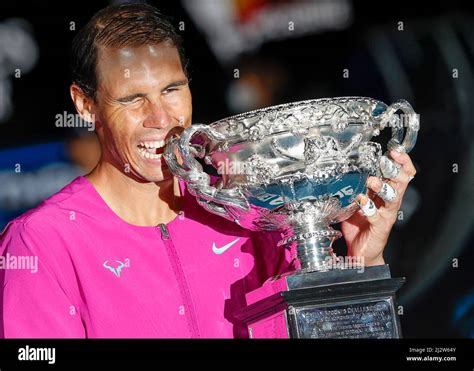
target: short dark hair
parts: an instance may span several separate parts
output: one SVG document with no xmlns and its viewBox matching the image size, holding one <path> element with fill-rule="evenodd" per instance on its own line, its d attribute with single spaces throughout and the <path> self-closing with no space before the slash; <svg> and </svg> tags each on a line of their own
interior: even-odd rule
<svg viewBox="0 0 474 371">
<path fill-rule="evenodd" d="M 72 82 L 78 85 L 87 96 L 95 98 L 97 86 L 96 66 L 99 47 L 115 47 L 138 46 L 168 42 L 177 48 L 183 69 L 187 76 L 187 64 L 182 43 L 182 39 L 173 26 L 170 19 L 153 6 L 142 3 L 125 3 L 109 6 L 97 12 L 73 39 L 71 60 Z"/>
</svg>

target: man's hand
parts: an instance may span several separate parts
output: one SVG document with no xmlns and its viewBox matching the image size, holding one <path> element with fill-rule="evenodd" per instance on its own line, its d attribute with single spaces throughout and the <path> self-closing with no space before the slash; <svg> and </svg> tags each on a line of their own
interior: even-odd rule
<svg viewBox="0 0 474 371">
<path fill-rule="evenodd" d="M 391 151 L 390 155 L 394 162 L 384 156 L 381 162 L 382 175 L 386 178 L 368 177 L 367 184 L 369 189 L 368 196 L 358 195 L 356 199 L 361 209 L 340 225 L 348 248 L 348 256 L 363 256 L 366 266 L 384 264 L 383 252 L 391 230 L 396 221 L 403 197 L 409 182 L 416 173 L 415 168 L 408 154 Z"/>
</svg>

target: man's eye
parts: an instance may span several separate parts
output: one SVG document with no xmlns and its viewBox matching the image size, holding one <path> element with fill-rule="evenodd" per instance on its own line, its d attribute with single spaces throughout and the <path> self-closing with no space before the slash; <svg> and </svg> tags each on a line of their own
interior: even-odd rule
<svg viewBox="0 0 474 371">
<path fill-rule="evenodd" d="M 143 100 L 142 99 L 141 97 L 137 97 L 129 100 L 122 101 L 121 103 L 126 104 L 134 104 L 139 102 Z"/>
<path fill-rule="evenodd" d="M 163 91 L 164 94 L 168 94 L 172 92 L 178 91 L 180 89 L 176 88 L 170 88 Z"/>
</svg>

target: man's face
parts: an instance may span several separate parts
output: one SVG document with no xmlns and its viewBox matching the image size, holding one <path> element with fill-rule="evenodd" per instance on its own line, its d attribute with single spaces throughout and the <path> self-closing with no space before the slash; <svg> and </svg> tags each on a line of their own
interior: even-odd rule
<svg viewBox="0 0 474 371">
<path fill-rule="evenodd" d="M 132 47 L 99 49 L 97 65 L 97 97 L 94 107 L 94 112 L 103 150 L 103 160 L 110 162 L 124 173 L 141 182 L 159 182 L 172 177 L 162 155 L 165 141 L 170 135 L 170 131 L 175 132 L 178 128 L 187 127 L 191 124 L 192 104 L 188 81 L 182 67 L 177 49 L 167 43 Z"/>
</svg>

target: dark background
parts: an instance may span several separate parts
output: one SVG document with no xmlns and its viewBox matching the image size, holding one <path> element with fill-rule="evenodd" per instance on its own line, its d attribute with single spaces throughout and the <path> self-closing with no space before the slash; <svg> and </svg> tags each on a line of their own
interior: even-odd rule
<svg viewBox="0 0 474 371">
<path fill-rule="evenodd" d="M 474 15 L 467 2 L 451 0 L 430 3 L 349 1 L 352 8 L 352 20 L 346 28 L 339 30 L 327 30 L 289 39 L 268 41 L 254 51 L 244 53 L 226 63 L 218 59 L 201 31 L 179 1 L 157 1 L 148 1 L 173 18 L 174 23 L 185 21 L 185 29 L 182 33 L 190 66 L 193 101 L 193 122 L 209 123 L 233 113 L 227 94 L 234 81 L 234 69 L 239 68 L 241 73 L 262 78 L 272 92 L 265 98 L 273 104 L 320 97 L 361 95 L 375 98 L 389 103 L 402 98 L 407 99 L 421 116 L 421 128 L 416 146 L 410 154 L 418 172 L 404 201 L 405 220 L 395 225 L 385 254 L 394 276 L 407 276 L 407 284 L 400 290 L 399 301 L 403 308 L 401 320 L 404 337 L 474 337 L 473 232 L 473 192 L 474 42 Z M 68 62 L 71 39 L 96 11 L 110 2 L 94 0 L 93 5 L 37 1 L 27 2 L 19 0 L 0 4 L 0 26 L 13 17 L 24 19 L 40 53 L 34 67 L 19 78 L 14 78 L 15 63 L 10 62 L 0 38 L 0 66 L 9 73 L 0 77 L 10 81 L 13 112 L 9 119 L 0 124 L 0 161 L 5 172 L 12 171 L 17 160 L 11 152 L 12 148 L 29 148 L 36 144 L 64 140 L 69 134 L 66 129 L 55 127 L 55 115 L 64 111 L 75 112 L 69 96 L 70 75 Z M 398 21 L 404 21 L 404 32 L 397 31 Z M 350 78 L 343 78 L 343 69 L 349 69 Z M 343 243 L 338 240 L 337 249 L 343 251 Z M 69 30 L 72 20 L 76 26 L 76 31 Z M 453 69 L 457 69 L 459 77 L 453 78 Z"/>
</svg>

